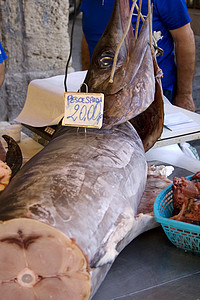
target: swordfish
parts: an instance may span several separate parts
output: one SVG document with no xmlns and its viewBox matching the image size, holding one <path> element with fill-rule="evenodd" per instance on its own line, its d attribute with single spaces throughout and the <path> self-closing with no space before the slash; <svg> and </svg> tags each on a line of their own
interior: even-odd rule
<svg viewBox="0 0 200 300">
<path fill-rule="evenodd" d="M 104 93 L 105 101 L 103 124 L 103 128 L 110 128 L 115 125 L 123 123 L 130 120 L 140 136 L 144 145 L 145 151 L 150 149 L 161 135 L 163 129 L 164 113 L 163 96 L 162 91 L 161 78 L 163 75 L 162 70 L 158 67 L 156 59 L 156 52 L 150 42 L 149 31 L 149 27 L 151 16 L 150 11 L 140 31 L 139 38 L 134 37 L 132 23 L 128 24 L 130 16 L 129 0 L 124 1 L 115 1 L 112 14 L 108 24 L 103 34 L 95 47 L 89 68 L 84 83 L 87 85 L 89 92 L 99 92 Z M 123 40 L 116 59 L 116 64 L 113 69 L 113 66 L 118 45 Z M 113 80 L 111 81 L 112 70 L 114 70 Z M 124 33 L 127 29 L 127 33 L 124 38 Z"/>
<path fill-rule="evenodd" d="M 155 92 L 155 79 L 147 67 L 147 72 L 150 76 L 152 84 L 151 99 L 144 105 L 143 101 L 131 99 L 131 103 L 135 101 L 137 109 L 131 104 L 127 113 L 127 99 L 121 90 L 120 106 L 116 104 L 116 110 L 112 110 L 115 102 L 106 106 L 105 125 L 101 130 L 93 129 L 79 129 L 60 126 L 48 145 L 21 168 L 0 196 L 0 294 L 3 299 L 20 299 L 39 300 L 44 299 L 67 300 L 79 300 L 92 298 L 118 254 L 128 243 L 141 233 L 155 226 L 153 218 L 147 214 L 136 214 L 146 184 L 147 172 L 147 166 L 143 144 L 137 132 L 124 116 L 124 110 L 131 118 L 142 111 L 153 101 Z M 113 36 L 113 21 L 116 27 L 130 13 L 129 0 L 116 0 L 112 17 L 106 31 L 107 37 Z M 116 77 L 116 70 L 110 94 L 114 97 L 118 92 Z M 125 69 L 126 65 L 122 65 L 118 75 L 132 72 L 129 68 Z M 93 85 L 90 80 L 90 71 L 88 71 L 87 82 L 91 91 Z M 118 35 L 124 30 L 122 26 L 117 34 L 115 44 L 119 42 Z M 120 52 L 125 58 L 128 54 L 124 46 L 124 53 Z M 98 80 L 102 81 L 102 70 Z M 119 110 L 120 116 L 114 113 Z M 148 88 L 144 83 L 143 88 Z M 118 18 L 112 20 L 118 14 Z M 127 86 L 121 88 L 126 90 Z M 141 51 L 140 55 L 145 56 Z"/>
</svg>

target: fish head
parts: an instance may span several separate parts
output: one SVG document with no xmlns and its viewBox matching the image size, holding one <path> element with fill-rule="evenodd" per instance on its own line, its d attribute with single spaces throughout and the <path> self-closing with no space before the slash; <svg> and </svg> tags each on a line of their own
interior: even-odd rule
<svg viewBox="0 0 200 300">
<path fill-rule="evenodd" d="M 126 1 L 115 1 L 113 11 L 111 17 L 107 26 L 96 46 L 92 57 L 90 67 L 87 74 L 86 81 L 90 92 L 101 92 L 107 94 L 114 94 L 118 92 L 122 87 L 124 79 L 126 75 L 126 71 L 128 64 L 131 50 L 134 40 L 133 29 L 131 24 L 127 35 L 119 51 L 116 65 L 115 74 L 113 83 L 110 83 L 109 81 L 111 74 L 114 59 L 118 44 L 119 44 L 127 25 L 130 13 L 129 1 L 125 0 Z"/>
<path fill-rule="evenodd" d="M 115 125 L 126 122 L 142 112 L 154 101 L 155 83 L 154 70 L 151 49 L 149 42 L 149 38 L 148 17 L 146 20 L 140 32 L 139 38 L 135 41 L 132 24 L 128 27 L 130 15 L 130 9 L 129 0 L 116 0 L 114 4 L 112 15 L 106 28 L 95 48 L 87 74 L 84 82 L 88 87 L 88 91 L 92 93 L 104 93 L 104 108 L 103 127 L 110 128 Z M 110 80 L 113 69 L 114 60 L 116 52 L 118 53 L 114 72 L 113 81 Z M 118 46 L 125 32 L 127 33 L 120 47 Z"/>
</svg>

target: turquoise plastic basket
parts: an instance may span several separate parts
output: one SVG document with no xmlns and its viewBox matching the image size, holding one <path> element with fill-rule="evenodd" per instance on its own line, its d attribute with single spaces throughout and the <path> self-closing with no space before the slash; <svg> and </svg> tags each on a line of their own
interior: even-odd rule
<svg viewBox="0 0 200 300">
<path fill-rule="evenodd" d="M 157 197 L 154 204 L 154 215 L 157 222 L 160 223 L 165 233 L 170 241 L 177 247 L 187 251 L 193 252 L 200 255 L 200 226 L 187 223 L 170 219 L 168 219 L 172 216 L 173 208 L 172 189 L 172 185 L 167 186 Z M 193 175 L 186 177 L 190 180 L 195 182 L 198 180 L 192 180 Z"/>
</svg>

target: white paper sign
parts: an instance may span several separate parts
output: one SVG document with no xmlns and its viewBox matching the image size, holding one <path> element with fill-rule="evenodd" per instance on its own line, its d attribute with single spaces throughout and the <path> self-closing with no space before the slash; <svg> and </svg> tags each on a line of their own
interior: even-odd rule
<svg viewBox="0 0 200 300">
<path fill-rule="evenodd" d="M 66 92 L 64 94 L 65 104 L 64 117 L 61 125 L 69 126 L 84 127 L 102 128 L 103 114 L 104 98 L 104 94 L 100 93 L 80 93 Z"/>
</svg>

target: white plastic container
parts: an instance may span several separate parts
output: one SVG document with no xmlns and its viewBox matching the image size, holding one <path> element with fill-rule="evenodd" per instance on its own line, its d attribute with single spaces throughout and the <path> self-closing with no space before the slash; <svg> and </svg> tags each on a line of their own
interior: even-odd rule
<svg viewBox="0 0 200 300">
<path fill-rule="evenodd" d="M 10 124 L 6 126 L 5 129 L 5 133 L 3 133 L 13 138 L 16 142 L 20 142 L 21 138 L 21 134 L 22 126 L 21 124 Z"/>
</svg>

